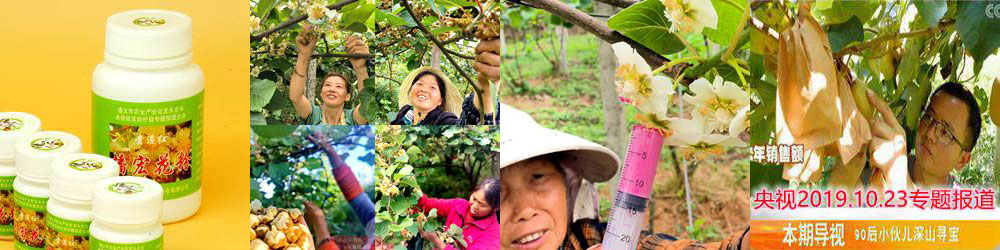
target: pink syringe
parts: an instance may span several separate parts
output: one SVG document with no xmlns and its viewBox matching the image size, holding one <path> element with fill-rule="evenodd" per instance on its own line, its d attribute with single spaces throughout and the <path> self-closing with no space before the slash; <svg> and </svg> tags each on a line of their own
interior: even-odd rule
<svg viewBox="0 0 1000 250">
<path fill-rule="evenodd" d="M 602 249 L 616 249 L 633 250 L 637 248 L 640 230 L 646 214 L 647 202 L 650 197 L 657 166 L 664 139 L 663 135 L 656 131 L 636 124 L 632 129 L 632 133 L 625 162 L 621 170 L 616 194 L 613 202 L 611 214 L 602 242 Z"/>
</svg>

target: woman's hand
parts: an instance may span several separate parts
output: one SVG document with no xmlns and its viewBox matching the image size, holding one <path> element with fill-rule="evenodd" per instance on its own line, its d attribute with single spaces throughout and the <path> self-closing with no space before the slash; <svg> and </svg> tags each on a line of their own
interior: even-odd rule
<svg viewBox="0 0 1000 250">
<path fill-rule="evenodd" d="M 434 244 L 434 249 L 443 249 L 447 247 L 447 246 L 443 241 L 443 240 L 438 237 L 436 233 L 423 231 L 419 231 L 420 236 L 425 239 Z"/>
<path fill-rule="evenodd" d="M 602 248 L 601 244 L 597 244 L 595 245 L 594 245 L 588 248 L 587 250 L 602 250 Z"/>
<path fill-rule="evenodd" d="M 346 40 L 345 45 L 347 48 L 347 54 L 370 54 L 368 45 L 359 37 L 356 35 L 350 35 Z M 350 58 L 349 61 L 355 70 L 361 69 L 365 69 L 365 62 L 368 60 L 364 58 Z"/>
<path fill-rule="evenodd" d="M 307 201 L 304 201 L 303 204 L 305 208 L 303 215 L 303 217 L 306 222 L 307 226 L 309 226 L 312 233 L 315 238 L 315 243 L 322 239 L 330 236 L 327 226 L 324 212 L 317 206 L 311 202 Z"/>
<path fill-rule="evenodd" d="M 873 92 L 868 90 L 867 97 L 871 104 L 881 116 L 881 119 L 874 118 L 869 120 L 872 131 L 873 137 L 871 141 L 871 161 L 874 166 L 884 174 L 886 188 L 890 188 L 900 190 L 906 189 L 908 180 L 907 165 L 907 158 L 905 132 L 893 113 L 886 103 Z"/>
<path fill-rule="evenodd" d="M 500 52 L 500 39 L 494 39 L 492 40 L 484 40 L 480 41 L 475 50 L 476 55 L 475 60 L 474 69 L 479 72 L 478 76 L 480 84 L 484 83 L 488 84 L 489 82 L 483 80 L 488 80 L 495 81 L 500 79 L 500 65 L 501 61 Z"/>
<path fill-rule="evenodd" d="M 316 131 L 306 137 L 307 139 L 315 145 L 322 148 L 330 159 L 330 164 L 335 168 L 341 166 L 342 160 L 339 155 L 327 141 L 327 139 L 323 133 L 319 131 Z"/>
<path fill-rule="evenodd" d="M 312 31 L 312 27 L 306 22 L 302 22 L 302 30 L 299 34 L 295 39 L 297 45 L 299 49 L 299 56 L 306 55 L 311 56 L 316 46 L 318 40 L 316 34 Z"/>
</svg>

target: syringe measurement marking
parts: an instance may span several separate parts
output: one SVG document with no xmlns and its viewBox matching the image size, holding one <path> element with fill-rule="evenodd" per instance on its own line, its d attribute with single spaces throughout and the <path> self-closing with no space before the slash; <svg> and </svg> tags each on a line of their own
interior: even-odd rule
<svg viewBox="0 0 1000 250">
<path fill-rule="evenodd" d="M 634 186 L 640 188 L 644 186 L 644 181 L 642 180 L 637 180 L 629 179 L 624 177 L 620 178 L 624 181 L 632 182 Z"/>
</svg>

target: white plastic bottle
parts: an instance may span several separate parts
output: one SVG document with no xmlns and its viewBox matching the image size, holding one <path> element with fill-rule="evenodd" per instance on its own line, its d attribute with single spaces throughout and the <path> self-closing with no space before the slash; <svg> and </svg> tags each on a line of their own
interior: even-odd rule
<svg viewBox="0 0 1000 250">
<path fill-rule="evenodd" d="M 81 152 L 81 143 L 78 137 L 68 133 L 57 131 L 43 131 L 33 133 L 18 139 L 15 145 L 16 157 L 15 155 L 16 177 L 13 183 L 15 206 L 14 227 L 15 249 L 27 249 L 44 248 L 44 236 L 46 232 L 44 218 L 46 210 L 46 204 L 49 197 L 49 184 L 52 162 L 55 158 L 68 154 Z"/>
<path fill-rule="evenodd" d="M 13 238 L 13 212 L 14 208 L 13 193 L 13 183 L 15 176 L 15 163 L 14 158 L 15 152 L 14 147 L 17 139 L 31 133 L 37 132 L 41 126 L 40 120 L 35 116 L 30 114 L 18 112 L 0 112 L 0 240 L 9 240 Z"/>
<path fill-rule="evenodd" d="M 93 210 L 94 220 L 90 226 L 90 250 L 97 250 L 138 249 L 147 250 L 163 249 L 163 234 L 164 230 L 160 220 L 163 202 L 163 190 L 157 182 L 145 178 L 128 176 L 121 176 L 102 179 L 94 186 L 93 201 Z"/>
<path fill-rule="evenodd" d="M 115 161 L 107 157 L 99 155 L 86 153 L 80 153 L 61 156 L 53 161 L 49 189 L 50 197 L 47 203 L 45 222 L 48 232 L 46 236 L 46 247 L 50 249 L 86 249 L 89 245 L 89 227 L 93 219 L 91 203 L 94 187 L 97 181 L 107 178 L 117 176 L 119 168 Z"/>
<path fill-rule="evenodd" d="M 134 10 L 115 14 L 107 19 L 104 61 L 98 64 L 93 74 L 93 151 L 98 154 L 109 156 L 118 162 L 121 167 L 119 175 L 147 177 L 162 184 L 165 198 L 163 222 L 170 223 L 190 217 L 199 209 L 201 200 L 201 180 L 203 109 L 203 76 L 200 67 L 192 61 L 192 23 L 190 17 L 177 12 L 162 10 Z"/>
</svg>

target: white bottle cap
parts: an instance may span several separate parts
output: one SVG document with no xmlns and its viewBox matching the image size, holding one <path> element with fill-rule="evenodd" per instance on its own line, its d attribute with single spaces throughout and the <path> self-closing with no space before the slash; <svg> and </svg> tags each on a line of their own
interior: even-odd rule
<svg viewBox="0 0 1000 250">
<path fill-rule="evenodd" d="M 134 225 L 146 224 L 159 222 L 162 212 L 163 190 L 160 184 L 147 178 L 130 176 L 117 176 L 103 179 L 97 182 L 94 189 L 92 205 L 95 221 L 115 224 Z"/>
<path fill-rule="evenodd" d="M 186 57 L 190 61 L 192 46 L 192 23 L 191 18 L 184 14 L 172 11 L 151 9 L 135 10 L 116 13 L 108 18 L 106 26 L 105 54 L 133 60 L 158 60 L 182 57 Z"/>
<path fill-rule="evenodd" d="M 105 178 L 117 176 L 119 173 L 119 164 L 110 158 L 96 154 L 84 153 L 77 153 L 62 156 L 53 160 L 52 165 L 52 173 L 49 186 L 51 195 L 62 198 L 85 201 L 91 201 L 95 183 L 100 180 Z"/>
<path fill-rule="evenodd" d="M 17 140 L 15 147 L 16 154 L 15 158 L 16 174 L 19 177 L 26 177 L 35 179 L 48 180 L 50 175 L 52 160 L 60 156 L 73 153 L 79 153 L 81 150 L 81 142 L 79 138 L 69 133 L 58 131 L 40 131 L 22 137 Z"/>
<path fill-rule="evenodd" d="M 41 126 L 40 120 L 35 116 L 27 113 L 15 112 L 0 112 L 0 161 L 13 160 L 15 153 L 15 144 L 17 139 L 25 135 L 39 131 Z"/>
</svg>

